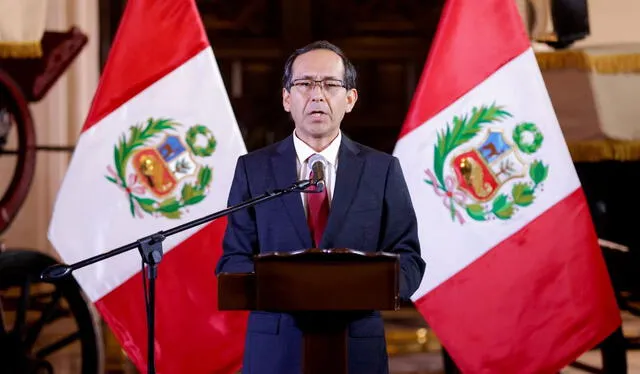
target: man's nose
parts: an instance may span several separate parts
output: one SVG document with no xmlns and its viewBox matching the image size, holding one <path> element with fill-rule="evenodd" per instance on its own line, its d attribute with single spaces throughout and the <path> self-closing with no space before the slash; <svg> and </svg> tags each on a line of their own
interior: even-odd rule
<svg viewBox="0 0 640 374">
<path fill-rule="evenodd" d="M 310 96 L 313 101 L 324 101 L 325 99 L 324 91 L 321 83 L 319 84 L 316 83 L 311 89 L 310 94 Z"/>
</svg>

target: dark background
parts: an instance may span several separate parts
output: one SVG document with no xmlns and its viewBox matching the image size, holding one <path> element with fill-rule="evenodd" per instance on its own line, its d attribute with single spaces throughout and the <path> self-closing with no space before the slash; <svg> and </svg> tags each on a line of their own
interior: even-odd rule
<svg viewBox="0 0 640 374">
<path fill-rule="evenodd" d="M 359 99 L 353 112 L 345 117 L 342 130 L 353 139 L 385 152 L 392 152 L 425 61 L 444 1 L 440 0 L 324 0 L 320 1 L 302 0 L 198 0 L 197 4 L 217 60 L 237 119 L 249 151 L 281 139 L 291 133 L 293 125 L 281 104 L 281 79 L 284 62 L 293 50 L 315 40 L 326 39 L 342 48 L 358 70 Z M 103 66 L 125 6 L 126 0 L 100 0 L 100 57 Z M 241 94 L 233 91 L 232 79 L 240 80 Z"/>
</svg>

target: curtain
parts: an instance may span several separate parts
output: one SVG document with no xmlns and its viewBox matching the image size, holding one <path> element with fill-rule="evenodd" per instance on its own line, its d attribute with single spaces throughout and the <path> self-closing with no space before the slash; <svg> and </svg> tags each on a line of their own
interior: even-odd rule
<svg viewBox="0 0 640 374">
<path fill-rule="evenodd" d="M 35 127 L 37 145 L 74 146 L 77 139 L 90 105 L 99 77 L 99 0 L 47 0 L 45 12 L 45 31 L 67 31 L 74 25 L 88 36 L 88 43 L 67 70 L 40 101 L 30 105 Z M 11 226 L 1 235 L 0 239 L 6 248 L 25 248 L 37 250 L 57 256 L 47 238 L 47 230 L 57 192 L 64 176 L 71 154 L 67 152 L 38 151 L 35 176 L 26 200 Z M 5 159 L 0 158 L 3 170 L 13 170 L 10 157 Z M 25 1 L 7 0 L 12 3 Z"/>
</svg>

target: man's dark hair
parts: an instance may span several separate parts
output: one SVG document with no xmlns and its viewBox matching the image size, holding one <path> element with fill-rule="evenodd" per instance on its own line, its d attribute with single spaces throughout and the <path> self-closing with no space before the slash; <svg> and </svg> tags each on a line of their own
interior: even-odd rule
<svg viewBox="0 0 640 374">
<path fill-rule="evenodd" d="M 319 49 L 324 49 L 332 51 L 341 57 L 344 68 L 344 73 L 343 82 L 347 90 L 354 88 L 356 88 L 356 81 L 357 75 L 355 67 L 340 48 L 333 44 L 325 40 L 320 40 L 309 44 L 296 50 L 290 55 L 285 64 L 283 77 L 282 80 L 282 86 L 289 91 L 292 85 L 292 67 L 295 60 L 298 56 L 311 51 Z"/>
</svg>

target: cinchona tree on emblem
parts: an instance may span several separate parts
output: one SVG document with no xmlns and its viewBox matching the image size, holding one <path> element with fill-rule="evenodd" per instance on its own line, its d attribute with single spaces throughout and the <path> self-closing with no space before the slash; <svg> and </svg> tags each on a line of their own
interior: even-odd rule
<svg viewBox="0 0 640 374">
<path fill-rule="evenodd" d="M 518 210 L 534 203 L 537 191 L 541 189 L 542 183 L 548 176 L 549 167 L 536 158 L 528 162 L 523 159 L 523 155 L 530 156 L 535 154 L 543 144 L 544 136 L 534 123 L 526 122 L 516 125 L 510 137 L 505 135 L 504 126 L 490 126 L 513 116 L 502 107 L 493 105 L 472 108 L 470 115 L 458 116 L 439 133 L 434 148 L 434 160 L 433 169 L 427 169 L 425 182 L 433 187 L 433 191 L 440 196 L 452 219 L 464 224 L 467 218 L 479 221 L 497 219 L 506 220 L 511 218 Z"/>
<path fill-rule="evenodd" d="M 175 129 L 182 125 L 170 119 L 161 119 L 148 118 L 146 125 L 138 124 L 131 127 L 128 136 L 124 132 L 114 149 L 114 165 L 107 167 L 108 173 L 106 179 L 118 186 L 125 192 L 129 202 L 131 215 L 142 218 L 145 213 L 173 219 L 180 218 L 185 208 L 197 204 L 205 198 L 212 179 L 212 171 L 209 166 L 199 163 L 200 159 L 211 156 L 214 152 L 217 144 L 214 136 L 206 126 L 196 124 L 187 130 L 184 139 L 180 137 L 180 133 Z"/>
</svg>

